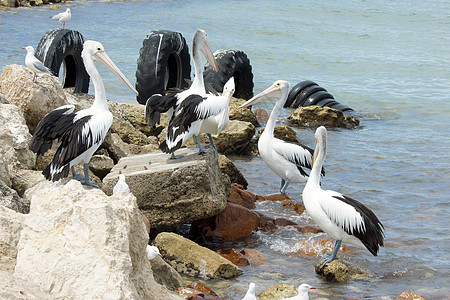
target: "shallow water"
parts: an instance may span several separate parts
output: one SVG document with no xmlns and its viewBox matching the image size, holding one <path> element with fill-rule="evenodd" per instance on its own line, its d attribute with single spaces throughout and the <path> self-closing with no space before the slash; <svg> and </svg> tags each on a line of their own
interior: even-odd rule
<svg viewBox="0 0 450 300">
<path fill-rule="evenodd" d="M 326 165 L 327 173 L 322 182 L 324 188 L 336 190 L 362 202 L 374 210 L 386 228 L 386 245 L 375 258 L 369 252 L 354 248 L 354 254 L 339 254 L 344 260 L 364 267 L 374 272 L 378 278 L 370 280 L 356 280 L 343 284 L 324 282 L 315 275 L 313 268 L 319 258 L 305 258 L 294 254 L 292 245 L 299 240 L 310 238 L 287 226 L 275 234 L 256 232 L 251 237 L 231 245 L 239 249 L 250 246 L 266 254 L 271 259 L 258 266 L 243 267 L 244 275 L 232 280 L 207 282 L 225 299 L 242 299 L 249 281 L 256 282 L 257 293 L 276 283 L 298 284 L 306 282 L 319 288 L 311 299 L 336 299 L 353 298 L 376 299 L 386 296 L 394 296 L 405 290 L 411 290 L 429 299 L 449 298 L 449 259 L 450 131 L 450 50 L 450 3 L 446 1 L 329 1 L 250 1 L 76 1 L 62 6 L 58 12 L 70 6 L 73 18 L 66 27 L 81 32 L 85 38 L 102 41 L 109 55 L 131 81 L 135 80 L 136 63 L 143 38 L 152 30 L 166 29 L 181 32 L 190 44 L 196 27 L 205 29 L 212 49 L 241 49 L 251 58 L 256 94 L 278 79 L 288 80 L 292 85 L 309 78 L 326 88 L 338 101 L 355 109 L 362 115 L 360 128 L 356 130 L 329 130 Z M 27 45 L 36 46 L 46 31 L 60 25 L 49 17 L 57 12 L 44 7 L 22 8 L 12 11 L 0 11 L 0 67 L 13 63 L 24 64 L 25 51 L 20 48 Z M 277 193 L 281 181 L 257 158 L 233 157 L 234 161 L 249 181 L 249 190 L 262 195 Z M 134 95 L 105 68 L 100 67 L 109 99 L 119 102 L 135 102 Z M 256 209 L 270 216 L 283 216 L 298 222 L 313 225 L 309 217 L 295 215 L 279 203 L 259 202 Z M 297 135 L 303 143 L 313 146 L 313 130 L 297 128 Z M 288 189 L 289 195 L 300 202 L 303 184 L 292 184 Z M 275 101 L 266 101 L 257 106 L 270 110 Z M 291 110 L 285 109 L 278 122 L 284 122 Z M 321 233 L 313 238 L 327 236 Z"/>
</svg>

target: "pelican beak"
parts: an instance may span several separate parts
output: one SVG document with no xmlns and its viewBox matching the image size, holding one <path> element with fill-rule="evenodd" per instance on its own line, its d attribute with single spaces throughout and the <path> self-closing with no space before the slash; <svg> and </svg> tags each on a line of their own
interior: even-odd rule
<svg viewBox="0 0 450 300">
<path fill-rule="evenodd" d="M 213 69 L 213 70 L 217 72 L 218 70 L 218 65 L 213 53 L 210 47 L 208 42 L 205 40 L 201 48 L 201 51 L 205 57 L 209 64 Z"/>
<path fill-rule="evenodd" d="M 94 58 L 99 62 L 103 64 L 113 73 L 129 87 L 134 93 L 138 94 L 138 92 L 137 91 L 125 76 L 104 51 L 99 51 L 94 54 Z"/>
<path fill-rule="evenodd" d="M 317 148 L 317 145 L 318 143 L 316 138 L 315 142 L 315 146 L 313 155 L 311 165 L 311 170 L 313 167 L 314 163 L 317 158 L 318 152 L 319 152 Z"/>
<path fill-rule="evenodd" d="M 255 96 L 240 106 L 238 107 L 240 108 L 247 107 L 254 104 L 258 103 L 266 99 L 274 98 L 278 98 L 281 97 L 281 91 L 279 87 L 275 85 L 273 85 L 268 88 Z"/>
</svg>

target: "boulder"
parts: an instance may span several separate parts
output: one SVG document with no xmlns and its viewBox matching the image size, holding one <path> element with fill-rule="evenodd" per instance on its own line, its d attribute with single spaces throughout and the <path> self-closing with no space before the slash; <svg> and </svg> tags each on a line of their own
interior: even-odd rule
<svg viewBox="0 0 450 300">
<path fill-rule="evenodd" d="M 209 299 L 211 297 L 215 298 L 219 296 L 210 288 L 198 281 L 192 281 L 188 286 L 188 288 L 191 288 L 201 292 L 202 293 L 207 297 L 209 297 L 206 299 Z"/>
<path fill-rule="evenodd" d="M 228 202 L 226 207 L 223 212 L 216 216 L 215 221 L 215 228 L 213 234 L 221 239 L 226 241 L 230 241 L 250 235 L 253 231 L 257 229 L 260 221 L 260 217 L 259 214 L 241 205 L 235 204 Z"/>
<path fill-rule="evenodd" d="M 212 279 L 223 278 L 228 279 L 239 275 L 243 272 L 228 260 L 224 258 L 215 252 L 199 245 L 174 233 L 162 232 L 155 238 L 154 243 L 159 249 L 164 259 L 174 268 L 179 272 L 187 275 L 207 279 Z"/>
<path fill-rule="evenodd" d="M 220 173 L 217 160 L 213 154 L 195 155 L 193 150 L 185 148 L 178 150 L 177 154 L 185 155 L 180 159 L 168 159 L 169 155 L 162 153 L 153 153 L 122 158 L 104 179 L 104 191 L 110 195 L 120 172 L 126 176 L 126 180 L 132 192 L 136 197 L 140 208 L 149 220 L 152 227 L 170 226 L 178 224 L 201 219 L 216 215 L 225 209 L 227 199 L 230 189 L 230 185 L 228 177 Z"/>
<path fill-rule="evenodd" d="M 118 134 L 116 133 L 109 133 L 105 138 L 103 142 L 101 147 L 107 149 L 107 151 L 109 155 L 114 161 L 116 164 L 121 158 L 132 155 L 131 154 L 130 147 L 124 142 L 122 140 Z"/>
<path fill-rule="evenodd" d="M 3 181 L 0 181 L 0 206 L 3 206 L 23 214 L 27 214 L 29 212 L 30 206 L 30 202 L 26 199 L 20 198 L 16 191 L 7 186 Z"/>
<path fill-rule="evenodd" d="M 0 299 L 29 300 L 50 300 L 55 299 L 48 293 L 42 292 L 38 287 L 31 284 L 28 281 L 19 279 L 13 276 L 14 275 L 10 272 L 0 270 L 0 280 L 1 284 L 0 295 Z"/>
<path fill-rule="evenodd" d="M 340 259 L 336 259 L 331 262 L 326 264 L 322 269 L 320 261 L 315 267 L 315 272 L 326 280 L 329 281 L 346 282 L 352 279 L 371 279 L 376 277 L 374 273 L 368 270 L 342 262 Z"/>
<path fill-rule="evenodd" d="M 17 106 L 10 104 L 0 104 L 0 153 L 10 168 L 14 168 L 31 169 L 35 164 L 35 154 L 28 148 L 32 137 L 25 122 L 25 120 L 21 111 Z"/>
<path fill-rule="evenodd" d="M 303 203 L 291 200 L 292 199 L 285 199 L 287 200 L 283 200 L 283 206 L 288 207 L 293 210 L 298 214 L 301 215 L 306 209 Z"/>
<path fill-rule="evenodd" d="M 259 123 L 265 123 L 269 120 L 270 116 L 267 110 L 263 109 L 259 107 L 257 107 L 254 113 Z"/>
<path fill-rule="evenodd" d="M 231 153 L 240 154 L 244 154 L 248 152 L 249 145 L 251 140 L 255 133 L 255 127 L 252 123 L 243 121 L 234 120 L 230 120 L 229 125 L 222 131 L 218 135 L 213 135 L 216 147 L 219 152 L 225 154 L 233 154 Z"/>
<path fill-rule="evenodd" d="M 103 298 L 118 299 L 169 299 L 168 291 L 154 281 L 150 263 L 147 257 L 146 248 L 148 237 L 145 227 L 140 217 L 135 197 L 131 194 L 124 194 L 108 197 L 101 190 L 82 186 L 78 181 L 72 180 L 66 184 L 46 182 L 40 183 L 40 188 L 30 192 L 31 202 L 30 214 L 26 218 L 18 246 L 17 262 L 14 276 L 38 286 L 44 292 L 50 293 L 53 298 L 66 299 L 72 298 L 81 299 Z M 33 276 L 29 276 L 32 269 Z"/>
<path fill-rule="evenodd" d="M 241 253 L 237 251 L 234 249 L 220 249 L 220 250 L 216 252 L 218 253 L 222 256 L 230 261 L 234 264 L 238 266 L 246 266 L 250 265 L 250 263 L 248 259 Z"/>
<path fill-rule="evenodd" d="M 11 185 L 11 181 L 9 171 L 9 167 L 7 161 L 2 157 L 0 157 L 0 181 L 3 181 L 6 185 L 10 187 Z"/>
<path fill-rule="evenodd" d="M 236 98 L 233 97 L 230 102 L 230 108 L 229 119 L 231 120 L 235 120 L 248 122 L 252 123 L 255 127 L 259 127 L 260 125 L 255 115 L 249 107 L 243 108 L 239 108 L 239 106 L 246 102 L 245 100 Z"/>
<path fill-rule="evenodd" d="M 425 300 L 425 298 L 414 293 L 410 291 L 405 291 L 401 293 L 394 299 L 397 300 Z"/>
<path fill-rule="evenodd" d="M 11 104 L 5 97 L 4 95 L 0 93 L 0 104 Z"/>
<path fill-rule="evenodd" d="M 258 229 L 264 232 L 275 232 L 278 230 L 276 225 L 275 223 L 275 219 L 267 216 L 260 213 L 258 213 L 260 216 L 260 223 L 259 221 Z"/>
<path fill-rule="evenodd" d="M 16 264 L 17 252 L 17 247 L 23 226 L 25 215 L 19 213 L 1 205 L 0 206 L 0 270 L 4 271 L 13 272 Z M 2 290 L 3 288 L 3 282 L 2 284 Z"/>
<path fill-rule="evenodd" d="M 242 186 L 232 182 L 231 187 L 231 191 L 230 195 L 227 200 L 227 201 L 232 203 L 241 205 L 249 209 L 254 209 L 255 207 L 255 203 L 256 199 L 253 194 L 248 192 L 244 190 Z"/>
<path fill-rule="evenodd" d="M 91 159 L 89 164 L 89 168 L 95 175 L 101 179 L 103 179 L 110 171 L 113 167 L 114 165 L 114 161 L 109 156 L 101 155 L 93 155 Z"/>
<path fill-rule="evenodd" d="M 240 185 L 245 189 L 247 188 L 248 184 L 247 180 L 245 178 L 241 172 L 229 158 L 224 155 L 219 155 L 218 159 L 220 171 L 224 174 L 228 175 L 230 179 L 231 183 L 235 183 Z"/>
<path fill-rule="evenodd" d="M 248 248 L 241 250 L 240 253 L 249 260 L 252 265 L 258 265 L 262 263 L 263 262 L 268 260 L 268 258 L 266 255 L 255 249 L 246 249 Z"/>
<path fill-rule="evenodd" d="M 158 136 L 161 132 L 168 124 L 168 119 L 167 114 L 161 114 L 161 123 L 153 127 L 148 125 L 145 119 L 145 105 L 137 104 L 128 104 L 124 103 L 119 105 L 121 109 L 126 116 L 127 120 L 137 129 L 143 133 L 147 136 Z"/>
<path fill-rule="evenodd" d="M 46 180 L 44 176 L 41 171 L 26 170 L 18 169 L 14 169 L 9 173 L 11 174 L 12 188 L 17 192 L 20 197 L 24 197 L 25 192 L 40 182 Z M 28 207 L 29 205 L 29 199 L 28 201 Z M 29 206 L 28 209 L 29 211 Z"/>
<path fill-rule="evenodd" d="M 284 141 L 295 143 L 299 143 L 298 138 L 297 140 L 296 132 L 290 127 L 286 125 L 284 125 L 279 124 L 275 126 L 274 131 L 274 137 Z M 258 130 L 258 135 L 257 139 L 258 141 L 259 137 L 262 133 L 264 131 L 265 127 L 263 127 Z"/>
<path fill-rule="evenodd" d="M 324 126 L 333 128 L 334 127 L 342 127 L 351 129 L 355 128 L 359 125 L 359 121 L 356 117 L 352 116 L 344 116 L 343 112 L 339 110 L 327 107 L 311 106 L 306 107 L 301 107 L 292 112 L 288 119 L 292 124 L 304 127 L 314 127 Z"/>
<path fill-rule="evenodd" d="M 186 286 L 183 279 L 180 274 L 159 256 L 156 257 L 150 261 L 152 270 L 153 272 L 153 276 L 156 282 L 164 286 L 170 290 L 174 290 L 178 288 Z"/>
<path fill-rule="evenodd" d="M 296 296 L 298 292 L 297 293 L 297 289 L 294 285 L 280 284 L 275 284 L 259 294 L 257 299 L 264 300 L 273 300 L 291 297 Z"/>
</svg>

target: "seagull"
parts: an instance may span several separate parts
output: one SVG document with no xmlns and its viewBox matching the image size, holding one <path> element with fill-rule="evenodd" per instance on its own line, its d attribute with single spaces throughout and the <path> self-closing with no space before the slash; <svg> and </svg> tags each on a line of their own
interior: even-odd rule
<svg viewBox="0 0 450 300">
<path fill-rule="evenodd" d="M 79 180 L 84 184 L 99 188 L 98 185 L 89 180 L 89 162 L 92 156 L 102 143 L 112 124 L 113 117 L 109 109 L 104 86 L 100 75 L 94 64 L 94 61 L 100 62 L 107 67 L 133 91 L 137 92 L 128 80 L 113 62 L 106 53 L 102 44 L 96 41 L 88 40 L 83 43 L 82 57 L 87 72 L 92 80 L 95 91 L 95 100 L 90 108 L 74 112 L 75 106 L 71 105 L 62 106 L 48 113 L 39 123 L 29 148 L 40 156 L 50 149 L 54 140 L 58 140 L 60 144 L 51 162 L 43 171 L 45 178 L 52 181 L 56 181 L 62 178 L 67 177 L 71 168 L 75 179 Z M 74 165 L 84 161 L 84 175 L 75 173 Z"/>
<path fill-rule="evenodd" d="M 307 284 L 301 284 L 298 288 L 298 295 L 288 298 L 284 298 L 281 300 L 307 300 L 309 299 L 309 295 L 308 294 L 310 289 L 317 289 Z"/>
<path fill-rule="evenodd" d="M 130 189 L 125 180 L 125 175 L 120 173 L 118 181 L 114 187 L 113 190 L 113 194 L 120 192 L 130 193 Z"/>
<path fill-rule="evenodd" d="M 259 139 L 258 144 L 258 149 L 261 157 L 267 166 L 281 178 L 280 194 L 286 195 L 286 190 L 291 182 L 297 182 L 301 183 L 307 181 L 308 175 L 303 168 L 311 169 L 311 162 L 313 153 L 312 149 L 301 144 L 287 142 L 276 138 L 273 135 L 277 117 L 287 99 L 290 86 L 288 82 L 283 80 L 278 80 L 273 85 L 244 103 L 240 107 L 246 107 L 259 102 L 265 99 L 273 97 L 279 97 L 272 111 L 269 119 L 264 130 Z M 321 169 L 321 174 L 325 175 L 324 169 Z"/>
<path fill-rule="evenodd" d="M 61 26 L 60 30 L 66 29 L 65 28 L 65 23 L 71 19 L 71 12 L 70 8 L 67 8 L 66 11 L 55 15 L 51 17 L 54 21 L 55 20 L 59 21 Z"/>
<path fill-rule="evenodd" d="M 243 299 L 241 300 L 257 300 L 255 293 L 256 292 L 256 288 L 255 283 L 251 282 L 250 284 L 249 282 L 249 287 L 247 292 Z"/>
<path fill-rule="evenodd" d="M 21 47 L 28 52 L 27 53 L 25 59 L 25 65 L 34 72 L 33 82 L 37 83 L 37 73 L 43 73 L 52 74 L 50 70 L 39 60 L 35 57 L 35 51 L 33 47 L 31 46 Z"/>
<path fill-rule="evenodd" d="M 156 258 L 156 256 L 161 256 L 159 249 L 155 246 L 153 246 L 147 245 L 146 248 L 147 256 L 149 260 Z"/>
<path fill-rule="evenodd" d="M 384 227 L 374 213 L 368 208 L 361 203 L 337 192 L 329 190 L 322 190 L 320 186 L 320 171 L 326 155 L 327 129 L 321 125 L 316 131 L 315 135 L 316 145 L 314 153 L 311 172 L 302 194 L 304 204 L 307 212 L 312 219 L 322 230 L 330 235 L 336 242 L 332 253 L 326 253 L 322 258 L 321 268 L 335 259 L 342 241 L 370 251 L 375 257 L 380 247 L 384 245 Z"/>
<path fill-rule="evenodd" d="M 207 35 L 205 31 L 201 29 L 197 29 L 193 38 L 192 57 L 194 64 L 194 79 L 191 85 L 188 89 L 182 91 L 178 89 L 168 93 L 168 95 L 163 96 L 159 94 L 152 95 L 146 102 L 145 117 L 147 122 L 150 126 L 154 126 L 160 123 L 160 114 L 166 112 L 169 117 L 169 121 L 173 118 L 177 107 L 189 96 L 192 95 L 207 96 L 204 83 L 203 74 L 203 68 L 200 53 L 201 51 L 209 63 L 216 72 L 217 70 L 217 63 L 206 39 Z M 183 157 L 181 156 L 176 156 L 172 151 L 171 159 Z M 199 154 L 204 151 L 200 144 Z M 198 136 L 194 139 L 199 143 Z"/>
<path fill-rule="evenodd" d="M 228 118 L 227 108 L 234 92 L 234 80 L 233 77 L 224 85 L 224 90 L 222 96 L 209 95 L 205 97 L 195 94 L 190 95 L 178 106 L 173 119 L 169 121 L 166 136 L 166 140 L 160 145 L 160 149 L 164 152 L 173 154 L 176 150 L 180 148 L 185 141 L 194 136 L 198 136 L 202 125 L 205 121 L 209 120 L 212 125 L 209 129 L 211 132 L 215 130 L 220 131 L 226 125 Z M 216 155 L 218 156 L 213 140 L 211 145 Z"/>
</svg>

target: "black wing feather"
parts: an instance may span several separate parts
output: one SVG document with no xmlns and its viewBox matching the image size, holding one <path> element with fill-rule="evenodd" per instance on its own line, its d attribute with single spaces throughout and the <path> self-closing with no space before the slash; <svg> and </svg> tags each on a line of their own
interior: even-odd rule
<svg viewBox="0 0 450 300">
<path fill-rule="evenodd" d="M 171 108 L 175 108 L 178 99 L 176 93 L 171 92 L 164 96 L 157 94 L 152 95 L 146 102 L 145 116 L 147 123 L 151 126 L 155 126 L 156 124 L 160 124 L 160 114 L 167 112 Z"/>
</svg>

